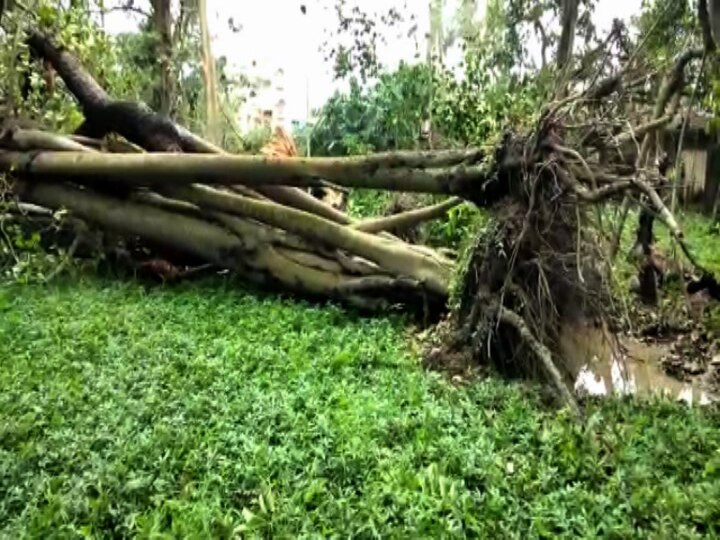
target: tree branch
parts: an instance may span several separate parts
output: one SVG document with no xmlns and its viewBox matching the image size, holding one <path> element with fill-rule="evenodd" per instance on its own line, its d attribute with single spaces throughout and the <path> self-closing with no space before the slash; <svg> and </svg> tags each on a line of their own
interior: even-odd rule
<svg viewBox="0 0 720 540">
<path fill-rule="evenodd" d="M 351 228 L 368 233 L 377 233 L 377 232 L 408 228 L 420 223 L 438 218 L 446 214 L 448 210 L 463 203 L 462 199 L 457 197 L 453 197 L 437 204 L 384 217 L 369 219 L 353 224 Z"/>
<path fill-rule="evenodd" d="M 515 328 L 522 339 L 541 362 L 544 370 L 549 379 L 555 386 L 561 398 L 575 416 L 579 418 L 581 415 L 580 409 L 576 401 L 568 387 L 565 383 L 561 374 L 554 362 L 552 358 L 552 354 L 548 348 L 535 338 L 523 319 L 514 312 L 504 307 L 500 307 L 500 321 Z"/>
<path fill-rule="evenodd" d="M 360 160 L 352 158 L 290 158 L 276 159 L 259 156 L 147 153 L 143 154 L 116 154 L 65 152 L 22 153 L 3 150 L 0 154 L 0 170 L 5 172 L 20 171 L 30 176 L 92 178 L 102 181 L 120 180 L 129 185 L 179 185 L 199 182 L 230 185 L 241 183 L 248 186 L 284 185 L 307 187 L 322 187 L 326 180 L 345 187 L 459 195 L 471 198 L 474 193 L 480 193 L 488 170 L 485 166 L 458 166 L 446 169 L 390 169 L 369 167 Z"/>
</svg>

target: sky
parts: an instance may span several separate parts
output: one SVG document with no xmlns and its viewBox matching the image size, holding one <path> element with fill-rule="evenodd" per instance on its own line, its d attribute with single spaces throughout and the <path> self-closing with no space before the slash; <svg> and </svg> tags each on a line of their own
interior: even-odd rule
<svg viewBox="0 0 720 540">
<path fill-rule="evenodd" d="M 213 52 L 215 56 L 227 56 L 229 70 L 244 72 L 254 69 L 270 76 L 279 69 L 283 70 L 288 119 L 305 120 L 308 106 L 312 109 L 319 108 L 341 84 L 333 81 L 330 64 L 325 62 L 320 48 L 326 37 L 326 31 L 337 27 L 336 15 L 333 10 L 334 0 L 207 0 Z M 368 13 L 385 11 L 391 7 L 397 7 L 408 19 L 410 14 L 414 14 L 419 27 L 417 34 L 421 39 L 429 25 L 428 0 L 346 0 L 348 5 L 359 4 Z M 626 20 L 640 9 L 641 0 L 599 0 L 594 19 L 601 33 L 609 28 L 614 17 Z M 416 41 L 403 33 L 401 37 L 386 33 L 386 44 L 380 48 L 378 56 L 390 67 L 402 60 L 412 60 L 417 50 Z M 120 12 L 113 12 L 106 17 L 106 29 L 113 33 L 132 30 L 137 27 L 137 20 Z M 227 23 L 231 17 L 241 31 L 235 33 Z M 452 11 L 457 0 L 448 0 L 448 11 Z M 424 40 L 420 39 L 421 54 L 424 58 Z M 480 2 L 479 17 L 484 10 L 484 3 Z M 135 5 L 147 4 L 138 0 Z M 304 4 L 306 15 L 300 9 Z"/>
</svg>

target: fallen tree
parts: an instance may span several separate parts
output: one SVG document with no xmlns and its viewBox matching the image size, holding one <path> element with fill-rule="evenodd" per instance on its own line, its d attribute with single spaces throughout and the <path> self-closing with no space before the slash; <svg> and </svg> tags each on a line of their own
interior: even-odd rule
<svg viewBox="0 0 720 540">
<path fill-rule="evenodd" d="M 34 53 L 53 65 L 81 106 L 87 120 L 76 135 L 68 136 L 10 128 L 0 138 L 0 168 L 12 181 L 6 197 L 52 210 L 63 208 L 87 223 L 234 271 L 244 279 L 319 298 L 333 299 L 366 309 L 381 309 L 397 304 L 427 313 L 442 309 L 454 292 L 453 329 L 445 345 L 511 373 L 540 372 L 556 386 L 561 399 L 578 410 L 567 384 L 570 373 L 558 355 L 557 341 L 563 324 L 580 319 L 603 320 L 611 314 L 613 302 L 607 258 L 611 234 L 603 230 L 599 205 L 610 200 L 643 200 L 691 257 L 676 221 L 657 189 L 666 184 L 663 171 L 649 165 L 647 158 L 654 134 L 674 119 L 686 65 L 703 54 L 693 50 L 681 55 L 660 89 L 656 102 L 640 113 L 630 106 L 640 73 L 629 67 L 593 81 L 585 88 L 548 105 L 529 129 L 507 135 L 485 148 L 423 152 L 398 152 L 350 158 L 312 158 L 230 155 L 138 104 L 113 101 L 70 53 L 39 32 L 31 32 L 28 42 Z M 479 232 L 456 270 L 453 260 L 425 246 L 406 243 L 386 231 L 441 216 L 457 204 L 475 204 L 496 213 L 493 225 Z M 307 193 L 308 189 L 334 186 L 446 195 L 450 198 L 431 207 L 359 222 Z M 129 144 L 111 148 L 99 140 L 113 133 L 123 136 Z"/>
</svg>

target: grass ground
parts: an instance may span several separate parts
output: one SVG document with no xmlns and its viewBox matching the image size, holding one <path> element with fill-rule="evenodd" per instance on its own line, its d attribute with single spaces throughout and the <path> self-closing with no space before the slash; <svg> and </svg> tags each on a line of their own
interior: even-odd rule
<svg viewBox="0 0 720 540">
<path fill-rule="evenodd" d="M 363 319 L 335 308 L 324 308 L 248 293 L 226 284 L 211 283 L 147 291 L 135 285 L 88 280 L 51 286 L 16 285 L 0 288 L 0 537 L 12 538 L 129 536 L 152 537 L 374 537 L 543 537 L 690 538 L 720 534 L 720 412 L 667 403 L 604 402 L 590 405 L 588 425 L 580 428 L 563 413 L 544 409 L 534 395 L 519 386 L 488 379 L 460 389 L 421 368 L 400 319 Z"/>
</svg>

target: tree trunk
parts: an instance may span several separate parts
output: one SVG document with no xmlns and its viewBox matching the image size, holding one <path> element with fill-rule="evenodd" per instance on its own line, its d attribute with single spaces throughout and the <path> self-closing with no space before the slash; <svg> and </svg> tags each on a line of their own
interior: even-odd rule
<svg viewBox="0 0 720 540">
<path fill-rule="evenodd" d="M 214 57 L 212 56 L 211 43 L 207 14 L 207 4 L 206 0 L 198 0 L 197 4 L 201 37 L 203 65 L 203 75 L 205 88 L 205 92 L 207 121 L 207 135 L 211 142 L 218 144 L 222 142 L 219 122 L 220 118 L 218 98 L 216 70 Z"/>
<path fill-rule="evenodd" d="M 334 298 L 358 307 L 371 309 L 386 308 L 395 303 L 418 306 L 428 305 L 441 306 L 446 301 L 447 288 L 440 294 L 420 281 L 412 279 L 402 268 L 399 276 L 392 276 L 376 265 L 353 260 L 352 256 L 336 254 L 334 259 L 325 257 L 316 244 L 312 247 L 301 238 L 250 220 L 243 219 L 219 212 L 211 214 L 219 225 L 196 216 L 184 215 L 144 204 L 121 200 L 65 185 L 58 185 L 38 182 L 16 184 L 16 191 L 23 199 L 47 208 L 66 208 L 76 217 L 127 236 L 140 236 L 149 241 L 192 255 L 233 270 L 249 281 L 262 284 L 278 284 L 282 289 L 322 298 Z"/>
<path fill-rule="evenodd" d="M 0 150 L 0 171 L 22 170 L 38 176 L 59 177 L 73 176 L 78 179 L 93 179 L 97 182 L 110 183 L 117 181 L 134 186 L 174 186 L 191 184 L 198 181 L 214 184 L 257 186 L 276 186 L 323 187 L 329 182 L 346 187 L 383 190 L 457 195 L 485 206 L 497 201 L 509 192 L 511 186 L 499 180 L 496 189 L 483 189 L 490 173 L 502 174 L 503 168 L 489 169 L 482 165 L 466 167 L 462 165 L 438 169 L 378 167 L 372 158 L 315 158 L 271 159 L 260 156 L 236 155 L 172 154 L 163 153 L 123 154 L 60 152 L 23 153 Z"/>
<path fill-rule="evenodd" d="M 170 0 L 152 0 L 154 30 L 158 34 L 157 53 L 160 70 L 160 78 L 155 89 L 156 99 L 160 114 L 171 116 L 173 112 L 175 101 L 175 82 L 172 63 L 173 53 L 172 18 L 170 7 Z"/>
<path fill-rule="evenodd" d="M 561 9 L 561 17 L 562 29 L 556 59 L 556 64 L 559 71 L 565 70 L 572 56 L 578 13 L 578 6 L 579 0 L 562 0 Z"/>
</svg>

